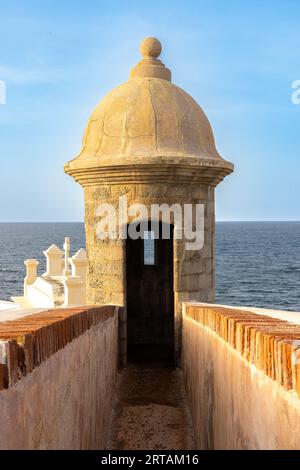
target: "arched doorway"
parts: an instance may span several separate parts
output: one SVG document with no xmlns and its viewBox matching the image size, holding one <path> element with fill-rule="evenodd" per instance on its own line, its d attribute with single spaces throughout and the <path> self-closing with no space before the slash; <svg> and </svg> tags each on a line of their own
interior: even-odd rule
<svg viewBox="0 0 300 470">
<path fill-rule="evenodd" d="M 127 324 L 127 330 L 128 362 L 156 362 L 174 364 L 174 303 L 173 280 L 173 226 L 156 222 L 154 230 L 150 222 L 143 224 L 142 237 L 135 240 L 128 236 L 126 242 Z M 170 236 L 166 239 L 161 236 L 169 231 Z"/>
</svg>

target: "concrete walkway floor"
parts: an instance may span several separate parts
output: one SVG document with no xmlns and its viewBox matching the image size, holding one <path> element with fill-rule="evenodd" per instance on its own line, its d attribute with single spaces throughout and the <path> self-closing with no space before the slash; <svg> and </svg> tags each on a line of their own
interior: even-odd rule
<svg viewBox="0 0 300 470">
<path fill-rule="evenodd" d="M 188 450 L 193 449 L 193 436 L 191 422 L 184 387 L 181 370 L 164 368 L 149 368 L 138 366 L 128 366 L 119 373 L 119 379 L 116 404 L 112 426 L 111 437 L 108 448 L 112 450 Z"/>
</svg>

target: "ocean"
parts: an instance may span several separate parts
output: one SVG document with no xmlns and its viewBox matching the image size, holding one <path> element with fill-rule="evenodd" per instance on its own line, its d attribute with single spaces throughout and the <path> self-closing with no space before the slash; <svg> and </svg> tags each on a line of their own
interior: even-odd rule
<svg viewBox="0 0 300 470">
<path fill-rule="evenodd" d="M 216 227 L 216 302 L 224 304 L 262 307 L 300 312 L 300 222 L 217 222 Z M 45 272 L 45 259 L 43 253 L 53 242 L 62 248 L 65 236 L 71 237 L 71 254 L 75 253 L 79 248 L 85 246 L 84 227 L 82 223 L 0 223 L 0 300 L 10 300 L 10 295 L 22 295 L 25 272 L 24 259 L 35 258 L 40 261 L 39 274 Z"/>
</svg>

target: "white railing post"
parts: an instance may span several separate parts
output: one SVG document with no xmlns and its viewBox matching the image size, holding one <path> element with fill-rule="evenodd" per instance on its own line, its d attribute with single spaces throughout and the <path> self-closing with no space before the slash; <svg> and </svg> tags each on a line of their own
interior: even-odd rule
<svg viewBox="0 0 300 470">
<path fill-rule="evenodd" d="M 62 276 L 63 272 L 62 258 L 64 254 L 64 252 L 58 248 L 55 244 L 52 244 L 47 250 L 42 253 L 46 256 L 47 264 L 47 268 L 46 273 L 42 276 L 46 277 L 57 276 Z"/>
<path fill-rule="evenodd" d="M 63 273 L 64 277 L 67 277 L 71 275 L 71 272 L 69 268 L 69 263 L 70 245 L 70 239 L 69 237 L 65 237 L 65 241 L 63 246 L 64 250 L 64 268 Z"/>
<path fill-rule="evenodd" d="M 37 278 L 37 270 L 39 263 L 40 262 L 35 259 L 28 259 L 24 261 L 24 263 L 26 267 L 26 276 L 24 280 L 24 297 L 26 297 L 27 293 L 27 286 L 28 286 L 34 283 Z"/>
</svg>

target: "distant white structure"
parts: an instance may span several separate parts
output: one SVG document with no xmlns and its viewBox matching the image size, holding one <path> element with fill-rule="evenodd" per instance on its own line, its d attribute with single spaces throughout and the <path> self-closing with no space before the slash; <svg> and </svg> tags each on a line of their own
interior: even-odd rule
<svg viewBox="0 0 300 470">
<path fill-rule="evenodd" d="M 39 308 L 52 308 L 61 306 L 65 307 L 74 306 L 86 305 L 86 277 L 88 262 L 85 250 L 81 248 L 73 257 L 69 257 L 70 253 L 70 238 L 66 237 L 63 251 L 53 243 L 43 254 L 46 256 L 46 271 L 42 276 L 38 276 L 37 271 L 39 263 L 36 259 L 29 259 L 24 262 L 26 269 L 26 276 L 24 280 L 24 296 L 12 297 L 15 306 L 20 309 Z"/>
</svg>

